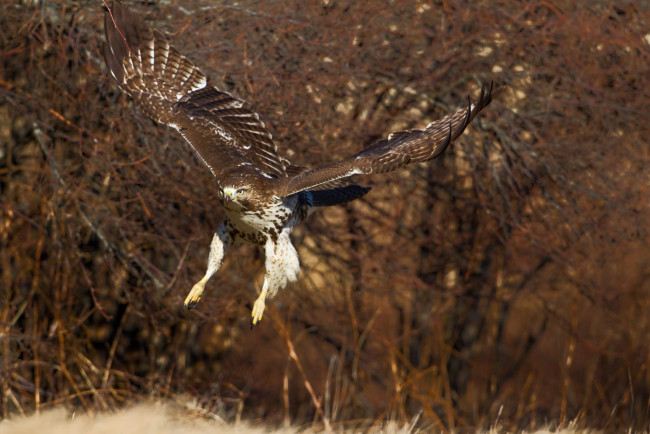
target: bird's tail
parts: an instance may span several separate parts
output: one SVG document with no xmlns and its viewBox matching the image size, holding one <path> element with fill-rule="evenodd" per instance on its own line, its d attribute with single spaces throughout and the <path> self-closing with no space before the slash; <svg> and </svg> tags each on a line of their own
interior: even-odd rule
<svg viewBox="0 0 650 434">
<path fill-rule="evenodd" d="M 325 190 L 308 191 L 307 193 L 311 196 L 311 202 L 312 206 L 320 207 L 337 205 L 354 200 L 363 196 L 372 188 L 370 187 L 365 187 L 354 184 L 346 186 Z"/>
</svg>

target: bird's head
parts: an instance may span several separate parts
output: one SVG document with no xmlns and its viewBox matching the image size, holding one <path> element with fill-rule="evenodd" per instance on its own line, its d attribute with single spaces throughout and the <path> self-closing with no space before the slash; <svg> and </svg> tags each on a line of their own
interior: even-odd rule
<svg viewBox="0 0 650 434">
<path fill-rule="evenodd" d="M 218 197 L 221 202 L 226 208 L 234 210 L 243 209 L 247 208 L 249 199 L 250 186 L 236 184 L 238 185 L 219 185 Z"/>
<path fill-rule="evenodd" d="M 225 174 L 219 181 L 218 188 L 218 197 L 221 203 L 228 209 L 234 211 L 252 210 L 258 208 L 267 202 L 269 196 L 274 195 L 269 188 L 270 178 L 260 175 L 259 170 L 251 166 L 245 166 L 239 166 L 230 172 Z"/>
</svg>

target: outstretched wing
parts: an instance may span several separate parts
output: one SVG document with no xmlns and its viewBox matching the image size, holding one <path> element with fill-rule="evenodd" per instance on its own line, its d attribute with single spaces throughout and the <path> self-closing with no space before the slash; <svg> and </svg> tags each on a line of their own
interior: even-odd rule
<svg viewBox="0 0 650 434">
<path fill-rule="evenodd" d="M 106 63 L 121 89 L 133 97 L 137 105 L 149 116 L 157 122 L 173 127 L 178 130 L 216 177 L 220 178 L 226 171 L 243 164 L 252 164 L 270 176 L 284 177 L 286 160 L 280 157 L 271 136 L 257 114 L 245 108 L 244 102 L 210 84 L 208 79 L 185 57 L 172 47 L 160 33 L 144 25 L 141 18 L 118 1 L 114 1 L 110 9 L 105 15 L 106 44 L 104 51 Z"/>
<path fill-rule="evenodd" d="M 460 108 L 453 113 L 431 123 L 423 130 L 417 130 L 394 132 L 385 140 L 379 141 L 360 152 L 346 159 L 315 169 L 303 172 L 291 177 L 276 180 L 279 184 L 278 190 L 281 196 L 286 196 L 305 190 L 314 190 L 319 186 L 329 184 L 335 181 L 355 175 L 389 172 L 411 163 L 426 161 L 434 158 L 441 154 L 451 142 L 458 137 L 477 114 L 490 103 L 492 98 L 493 83 L 486 92 L 482 87 L 480 96 L 476 103 L 469 102 L 467 107 Z"/>
<path fill-rule="evenodd" d="M 360 186 L 354 183 L 350 179 L 343 178 L 333 180 L 327 183 L 319 185 L 309 189 L 309 193 L 310 201 L 312 206 L 330 206 L 340 204 L 357 199 L 365 194 L 371 189 L 370 187 Z M 286 168 L 288 178 L 312 170 L 307 167 L 300 166 L 292 164 L 288 164 Z"/>
</svg>

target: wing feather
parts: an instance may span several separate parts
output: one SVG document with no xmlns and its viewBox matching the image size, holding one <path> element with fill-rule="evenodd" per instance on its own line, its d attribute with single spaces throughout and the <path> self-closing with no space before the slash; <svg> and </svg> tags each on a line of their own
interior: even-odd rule
<svg viewBox="0 0 650 434">
<path fill-rule="evenodd" d="M 408 164 L 433 159 L 442 153 L 450 143 L 460 136 L 467 126 L 481 110 L 487 106 L 492 100 L 494 87 L 492 82 L 487 90 L 483 87 L 476 103 L 468 102 L 468 106 L 460 108 L 453 113 L 431 123 L 423 130 L 400 131 L 392 133 L 387 139 L 378 142 L 366 148 L 360 152 L 346 159 L 315 169 L 301 172 L 287 178 L 277 180 L 280 195 L 285 196 L 306 190 L 313 190 L 317 188 L 354 175 L 383 173 L 395 170 Z"/>
<path fill-rule="evenodd" d="M 244 162 L 251 163 L 269 176 L 286 177 L 286 160 L 281 158 L 269 132 L 257 114 L 245 108 L 245 102 L 211 85 L 205 75 L 166 41 L 161 33 L 144 25 L 141 18 L 118 1 L 114 1 L 110 9 L 105 15 L 106 44 L 104 51 L 107 66 L 121 89 L 132 96 L 138 106 L 150 117 L 160 123 L 176 128 L 218 179 L 228 170 Z"/>
</svg>

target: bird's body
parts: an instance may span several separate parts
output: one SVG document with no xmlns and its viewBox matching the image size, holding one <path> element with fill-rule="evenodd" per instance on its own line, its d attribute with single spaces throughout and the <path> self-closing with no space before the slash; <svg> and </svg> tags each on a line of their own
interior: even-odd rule
<svg viewBox="0 0 650 434">
<path fill-rule="evenodd" d="M 220 200 L 225 209 L 226 217 L 231 233 L 243 241 L 262 246 L 269 239 L 275 239 L 283 229 L 289 225 L 294 226 L 301 221 L 301 217 L 311 205 L 299 194 L 295 194 L 282 198 L 272 194 L 259 195 L 265 197 L 256 200 L 245 198 L 237 200 L 225 200 L 226 193 L 219 193 Z M 257 186 L 267 184 L 264 177 L 255 180 L 255 174 L 251 174 L 252 179 L 247 180 L 243 179 L 237 181 L 231 189 L 236 195 L 237 186 L 244 185 L 249 185 L 256 181 Z M 228 180 L 226 180 L 224 186 L 219 188 L 224 192 L 228 190 Z M 258 194 L 263 192 L 257 190 Z"/>
<path fill-rule="evenodd" d="M 268 177 L 259 174 L 255 168 L 244 166 L 243 170 L 233 173 L 231 177 L 226 177 L 219 187 L 219 199 L 225 209 L 226 219 L 222 224 L 213 239 L 207 272 L 203 279 L 196 284 L 186 299 L 185 306 L 190 309 L 196 306 L 202 294 L 207 280 L 220 268 L 225 252 L 235 242 L 249 243 L 265 248 L 266 274 L 262 289 L 254 305 L 252 315 L 252 325 L 256 324 L 262 318 L 266 296 L 273 296 L 289 282 L 295 281 L 300 268 L 298 255 L 289 238 L 291 231 L 307 217 L 314 208 L 311 192 L 300 192 L 284 197 L 279 197 L 272 193 L 273 184 Z M 258 190 L 254 192 L 244 191 L 253 183 L 258 184 Z M 237 199 L 238 194 L 246 194 L 245 198 Z"/>
<path fill-rule="evenodd" d="M 196 306 L 203 293 L 206 282 L 220 267 L 228 249 L 234 242 L 245 242 L 264 247 L 266 272 L 262 290 L 254 304 L 251 321 L 253 325 L 261 321 L 266 297 L 274 295 L 290 281 L 295 281 L 300 267 L 297 253 L 289 237 L 291 230 L 305 219 L 317 207 L 334 205 L 357 199 L 368 192 L 370 188 L 357 185 L 348 180 L 351 176 L 388 172 L 418 161 L 427 161 L 440 155 L 452 141 L 458 137 L 473 118 L 491 101 L 492 87 L 486 92 L 482 90 L 478 101 L 428 125 L 425 129 L 397 132 L 350 157 L 316 169 L 293 165 L 279 154 L 270 134 L 257 114 L 247 109 L 243 101 L 215 87 L 191 62 L 172 47 L 160 33 L 145 26 L 140 18 L 116 0 L 105 16 L 106 35 L 105 60 L 113 77 L 124 91 L 131 95 L 139 107 L 154 120 L 176 129 L 191 146 L 217 179 L 219 200 L 225 208 L 226 218 L 213 237 L 206 274 L 191 290 L 183 305 L 190 309 Z"/>
</svg>

